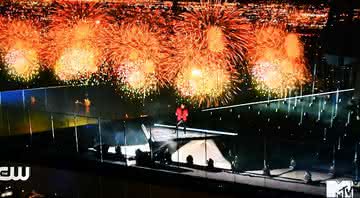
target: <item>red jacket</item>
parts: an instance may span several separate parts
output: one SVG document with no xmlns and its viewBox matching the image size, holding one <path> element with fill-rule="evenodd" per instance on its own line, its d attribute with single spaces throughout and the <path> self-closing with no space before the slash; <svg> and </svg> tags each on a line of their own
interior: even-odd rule
<svg viewBox="0 0 360 198">
<path fill-rule="evenodd" d="M 181 109 L 179 106 L 176 111 L 177 121 L 183 120 L 185 122 L 187 121 L 188 111 L 187 109 Z"/>
</svg>

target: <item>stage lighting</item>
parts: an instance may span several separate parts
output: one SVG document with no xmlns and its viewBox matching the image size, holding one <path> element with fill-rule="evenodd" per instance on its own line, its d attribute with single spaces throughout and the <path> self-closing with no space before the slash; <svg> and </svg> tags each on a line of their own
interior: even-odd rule
<svg viewBox="0 0 360 198">
<path fill-rule="evenodd" d="M 329 171 L 329 175 L 333 177 L 334 177 L 336 173 L 336 169 L 334 164 L 330 166 Z"/>
<path fill-rule="evenodd" d="M 100 144 L 94 147 L 94 148 L 96 151 L 96 155 L 99 159 L 101 156 L 101 155 L 106 156 L 108 155 L 109 145 L 104 145 L 106 144 L 100 145 Z"/>
<path fill-rule="evenodd" d="M 187 163 L 187 165 L 192 166 L 193 164 L 193 159 L 192 155 L 188 155 L 186 159 Z"/>
<path fill-rule="evenodd" d="M 296 162 L 294 158 L 291 158 L 290 162 L 290 166 L 288 167 L 292 170 L 295 170 L 296 166 Z"/>
<path fill-rule="evenodd" d="M 270 171 L 270 169 L 268 165 L 265 165 L 264 169 L 263 167 L 263 175 L 267 176 L 271 176 Z"/>
<path fill-rule="evenodd" d="M 209 158 L 208 162 L 208 166 L 207 166 L 209 170 L 215 169 L 214 168 L 214 160 L 211 158 Z"/>
<path fill-rule="evenodd" d="M 125 160 L 125 156 L 122 154 L 121 147 L 119 144 L 118 146 L 116 146 L 115 150 L 116 156 L 114 157 L 118 160 L 122 160 L 120 161 Z"/>
<path fill-rule="evenodd" d="M 172 162 L 171 155 L 170 153 L 166 153 L 165 156 L 166 161 L 167 163 L 171 163 Z"/>
<path fill-rule="evenodd" d="M 119 146 L 116 146 L 115 150 L 116 154 L 120 155 L 119 154 L 121 155 L 122 154 L 121 149 L 122 148 L 118 145 Z"/>
<path fill-rule="evenodd" d="M 136 165 L 145 166 L 151 165 L 151 154 L 148 152 L 143 152 L 139 149 L 137 149 L 135 153 L 136 153 L 135 159 L 136 161 Z"/>
<path fill-rule="evenodd" d="M 304 181 L 307 185 L 308 184 L 312 182 L 312 176 L 310 172 L 311 171 L 306 170 L 308 171 L 305 171 L 304 177 Z"/>
</svg>

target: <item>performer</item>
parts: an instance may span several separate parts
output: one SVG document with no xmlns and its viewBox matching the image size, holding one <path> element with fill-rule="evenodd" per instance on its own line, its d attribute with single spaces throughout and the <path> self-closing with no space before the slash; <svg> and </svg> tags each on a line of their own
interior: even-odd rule
<svg viewBox="0 0 360 198">
<path fill-rule="evenodd" d="M 182 125 L 184 128 L 184 132 L 186 135 L 186 123 L 188 114 L 188 110 L 186 109 L 184 104 L 181 104 L 180 107 L 177 108 L 175 115 L 177 116 L 177 121 L 175 134 L 176 132 L 177 131 L 179 126 Z"/>
<path fill-rule="evenodd" d="M 35 96 L 31 96 L 30 101 L 32 106 L 35 106 L 36 102 L 37 102 Z"/>
<path fill-rule="evenodd" d="M 80 109 L 79 108 L 80 105 L 85 107 L 85 113 L 89 114 L 88 113 L 90 112 L 90 108 L 92 104 L 90 99 L 89 98 L 87 93 L 86 92 L 84 99 L 82 101 L 78 100 L 75 101 L 76 108 L 76 112 L 79 112 Z"/>
<path fill-rule="evenodd" d="M 86 97 L 84 100 L 83 105 L 84 103 L 85 108 L 85 112 L 87 113 L 91 112 L 90 111 L 91 102 L 90 99 Z"/>
</svg>

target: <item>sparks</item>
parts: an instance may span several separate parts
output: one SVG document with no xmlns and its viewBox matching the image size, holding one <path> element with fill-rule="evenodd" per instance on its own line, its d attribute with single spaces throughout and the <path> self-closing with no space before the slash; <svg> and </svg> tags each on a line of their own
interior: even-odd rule
<svg viewBox="0 0 360 198">
<path fill-rule="evenodd" d="M 58 5 L 57 12 L 52 18 L 52 23 L 47 34 L 47 44 L 44 49 L 44 57 L 46 64 L 54 67 L 55 74 L 61 79 L 59 80 L 68 81 L 84 78 L 88 78 L 93 73 L 97 72 L 97 68 L 105 61 L 102 57 L 104 49 L 99 46 L 103 42 L 101 36 L 104 29 L 104 24 L 100 21 L 103 21 L 105 17 L 102 10 L 97 3 L 78 1 L 76 2 L 71 2 Z"/>
<path fill-rule="evenodd" d="M 263 27 L 256 30 L 256 40 L 254 48 L 250 52 L 250 72 L 255 80 L 258 88 L 267 92 L 269 91 L 277 95 L 285 96 L 289 90 L 293 90 L 305 84 L 308 79 L 308 72 L 304 63 L 303 47 L 296 34 L 288 33 L 282 27 L 270 27 Z"/>
<path fill-rule="evenodd" d="M 35 25 L 30 21 L 24 20 L 18 20 L 0 19 L 0 38 L 1 54 L 3 58 L 5 64 L 10 74 L 22 80 L 28 81 L 32 79 L 38 72 L 40 68 L 39 56 L 40 44 L 40 34 L 37 29 Z"/>
<path fill-rule="evenodd" d="M 166 62 L 166 59 L 169 55 L 166 49 L 167 47 L 164 43 L 163 37 L 157 31 L 153 31 L 150 27 L 145 24 L 140 25 L 134 24 L 123 24 L 121 25 L 114 25 L 108 33 L 111 37 L 107 45 L 108 45 L 109 58 L 117 69 L 120 80 L 125 86 L 125 89 L 142 96 L 156 92 L 159 87 L 163 86 L 164 81 L 166 81 L 167 76 L 162 73 L 161 69 Z"/>
<path fill-rule="evenodd" d="M 249 27 L 243 18 L 239 17 L 240 14 L 236 10 L 228 11 L 218 7 L 206 7 L 199 9 L 195 9 L 191 12 L 186 12 L 181 15 L 183 19 L 175 24 L 175 38 L 173 42 L 177 53 L 173 56 L 174 70 L 178 70 L 178 74 L 175 80 L 174 85 L 181 97 L 190 99 L 194 103 L 206 106 L 224 104 L 229 102 L 234 94 L 238 89 L 236 86 L 238 74 L 236 71 L 236 67 L 240 66 L 247 50 L 249 39 Z"/>
<path fill-rule="evenodd" d="M 244 59 L 245 54 L 247 50 L 249 39 L 249 27 L 245 19 L 241 17 L 239 11 L 235 10 L 229 11 L 219 7 L 210 7 L 195 9 L 191 12 L 186 12 L 182 14 L 183 20 L 178 23 L 175 28 L 177 34 L 185 40 L 189 40 L 193 42 L 195 47 L 201 50 L 205 53 L 217 59 L 221 59 L 227 62 L 226 64 L 231 67 L 237 64 Z"/>
<path fill-rule="evenodd" d="M 227 70 L 229 69 L 221 64 L 215 63 L 208 59 L 204 56 L 195 55 L 195 57 L 190 58 L 184 61 L 185 67 L 181 68 L 175 80 L 175 87 L 180 95 L 181 97 L 189 99 L 195 104 L 208 106 L 213 105 L 226 104 L 231 99 L 234 94 L 236 90 L 236 86 L 233 84 L 237 82 L 237 73 Z"/>
<path fill-rule="evenodd" d="M 97 52 L 92 49 L 91 47 L 87 48 L 82 46 L 83 47 L 78 47 L 66 48 L 60 57 L 57 61 L 55 65 L 55 72 L 59 77 L 62 80 L 72 79 L 78 76 L 84 75 L 88 76 L 89 74 L 94 73 L 97 71 Z"/>
</svg>

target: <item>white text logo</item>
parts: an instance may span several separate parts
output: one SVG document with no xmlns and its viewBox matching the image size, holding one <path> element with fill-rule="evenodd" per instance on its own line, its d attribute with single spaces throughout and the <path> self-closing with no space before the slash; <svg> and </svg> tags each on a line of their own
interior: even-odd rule
<svg viewBox="0 0 360 198">
<path fill-rule="evenodd" d="M 328 198 L 353 198 L 353 181 L 349 180 L 329 180 L 331 181 L 326 181 L 326 193 Z"/>
<path fill-rule="evenodd" d="M 23 167 L 0 167 L 0 181 L 8 181 L 12 180 L 17 181 L 19 180 L 24 181 L 28 180 L 30 176 L 30 167 L 25 167 L 25 174 L 24 176 Z"/>
</svg>

